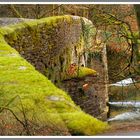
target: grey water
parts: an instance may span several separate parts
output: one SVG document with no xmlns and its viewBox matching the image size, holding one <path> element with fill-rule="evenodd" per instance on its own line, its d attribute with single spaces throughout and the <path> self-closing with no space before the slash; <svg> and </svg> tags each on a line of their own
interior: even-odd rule
<svg viewBox="0 0 140 140">
<path fill-rule="evenodd" d="M 127 112 L 123 113 L 115 116 L 116 117 L 110 118 L 107 120 L 108 122 L 115 121 L 129 121 L 136 120 L 140 120 L 140 111 L 139 110 L 135 110 L 137 111 Z"/>
<path fill-rule="evenodd" d="M 131 108 L 131 111 L 127 111 L 119 114 L 114 117 L 112 117 L 107 120 L 108 122 L 117 121 L 127 121 L 140 120 L 140 102 L 128 101 L 130 102 L 109 102 L 109 106 L 111 107 L 126 108 L 126 110 L 129 108 Z"/>
<path fill-rule="evenodd" d="M 130 101 L 126 101 L 128 102 L 108 102 L 109 106 L 116 107 L 125 107 L 128 108 L 126 107 L 130 108 L 128 107 L 140 108 L 140 102 Z"/>
<path fill-rule="evenodd" d="M 126 78 L 128 79 L 125 79 L 121 81 L 117 82 L 113 84 L 110 84 L 110 86 L 128 86 L 134 83 L 136 83 L 136 81 L 131 78 Z"/>
<path fill-rule="evenodd" d="M 112 116 L 107 120 L 108 122 L 117 121 L 125 121 L 140 120 L 140 101 L 125 101 L 119 102 L 121 101 L 114 101 L 116 102 L 112 101 L 114 102 L 108 102 L 108 104 L 111 109 L 112 110 L 110 111 L 115 110 L 117 112 L 119 110 L 123 109 L 123 111 L 121 111 L 118 115 L 118 112 L 116 116 Z M 116 86 L 120 87 L 124 86 L 128 86 L 134 83 L 136 83 L 136 81 L 135 80 L 131 78 L 128 78 L 123 80 L 110 85 L 111 86 Z M 111 113 L 113 112 L 109 112 Z"/>
</svg>

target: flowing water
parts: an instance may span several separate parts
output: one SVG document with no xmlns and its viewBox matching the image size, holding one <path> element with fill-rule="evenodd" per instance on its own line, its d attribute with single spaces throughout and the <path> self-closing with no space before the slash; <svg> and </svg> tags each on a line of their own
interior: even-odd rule
<svg viewBox="0 0 140 140">
<path fill-rule="evenodd" d="M 117 121 L 125 121 L 140 120 L 140 101 L 120 101 L 116 100 L 114 101 L 109 101 L 108 104 L 110 108 L 109 117 L 108 122 Z M 127 87 L 132 86 L 132 84 L 136 83 L 136 81 L 131 78 L 127 78 L 129 79 L 125 79 L 116 83 L 110 85 L 111 87 L 114 86 L 119 88 L 117 89 L 122 89 L 118 87 Z M 114 93 L 115 95 L 116 97 L 116 93 Z M 126 89 L 128 88 L 124 88 Z"/>
<path fill-rule="evenodd" d="M 139 90 L 134 88 L 134 84 L 137 82 L 130 78 L 128 78 L 116 83 L 110 85 L 111 89 L 112 87 L 116 90 L 110 90 L 114 92 L 110 92 L 111 95 L 113 94 L 114 96 L 109 96 L 112 97 L 108 103 L 109 109 L 109 117 L 107 121 L 110 124 L 111 130 L 108 131 L 101 135 L 112 136 L 140 136 L 140 93 L 139 95 L 140 91 Z M 117 98 L 115 97 L 120 97 L 122 88 L 126 90 L 123 92 L 128 94 L 122 94 L 123 96 L 123 98 Z M 137 93 L 137 100 L 136 98 L 136 94 L 134 93 Z M 140 88 L 140 85 L 139 86 Z M 129 90 L 130 89 L 132 90 Z"/>
<path fill-rule="evenodd" d="M 140 102 L 128 101 L 130 102 L 109 102 L 110 110 L 110 116 L 107 121 L 110 124 L 111 130 L 108 131 L 101 135 L 106 136 L 140 136 Z"/>
<path fill-rule="evenodd" d="M 117 112 L 115 116 L 112 115 L 107 121 L 109 122 L 114 121 L 127 121 L 140 120 L 140 102 L 128 101 L 130 102 L 109 102 L 109 105 L 111 109 L 110 111 L 112 111 L 111 114 L 113 111 L 113 109 Z M 116 108 L 116 109 L 113 108 L 117 107 Z M 118 110 L 120 111 L 117 111 Z"/>
<path fill-rule="evenodd" d="M 136 101 L 128 101 L 126 102 L 108 102 L 109 105 L 113 107 L 113 106 L 115 107 L 119 107 L 132 108 L 130 107 L 136 108 L 140 108 L 140 102 Z"/>
</svg>

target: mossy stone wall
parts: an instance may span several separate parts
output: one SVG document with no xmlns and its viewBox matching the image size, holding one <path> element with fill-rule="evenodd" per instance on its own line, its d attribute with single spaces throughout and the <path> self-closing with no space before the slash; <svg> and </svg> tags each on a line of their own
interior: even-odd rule
<svg viewBox="0 0 140 140">
<path fill-rule="evenodd" d="M 84 49 L 84 41 L 82 28 L 83 24 L 82 24 L 81 20 L 83 20 L 82 18 L 74 16 L 63 16 L 61 17 L 56 17 L 51 19 L 47 22 L 45 22 L 45 21 L 40 24 L 33 25 L 28 26 L 28 24 L 24 23 L 22 24 L 26 27 L 25 28 L 17 29 L 13 32 L 12 33 L 5 36 L 6 39 L 9 44 L 10 45 L 14 48 L 39 71 L 45 75 L 55 83 L 57 83 L 63 79 L 66 79 L 68 75 L 66 73 L 67 69 L 70 64 L 74 63 L 78 64 L 79 63 L 86 65 L 85 64 L 86 59 Z"/>
<path fill-rule="evenodd" d="M 97 82 L 93 82 L 93 88 L 94 86 L 97 92 L 96 94 L 98 95 L 96 99 L 96 102 L 98 102 L 99 106 L 97 104 L 96 108 L 98 108 L 100 113 L 99 112 L 98 118 L 105 120 L 106 120 L 108 112 L 108 108 L 107 103 L 109 99 L 108 96 L 108 70 L 107 59 L 106 48 L 106 44 L 103 43 L 102 46 L 98 52 L 96 52 L 92 53 L 92 55 L 90 59 L 89 65 L 90 67 L 95 69 L 98 73 L 98 74 L 97 78 L 95 78 L 92 80 Z"/>
<path fill-rule="evenodd" d="M 54 83 L 63 89 L 67 91 L 74 101 L 86 112 L 95 116 L 100 116 L 101 113 L 108 113 L 105 111 L 107 99 L 107 92 L 104 87 L 105 87 L 105 77 L 104 73 L 99 73 L 102 75 L 101 78 L 102 84 L 99 84 L 100 81 L 98 76 L 93 76 L 94 71 L 88 70 L 92 76 L 88 75 L 87 68 L 86 71 L 87 75 L 82 73 L 85 77 L 81 81 L 82 76 L 74 77 L 68 74 L 68 69 L 71 64 L 75 64 L 78 66 L 88 66 L 94 69 L 93 64 L 96 57 L 90 57 L 89 51 L 90 47 L 94 47 L 92 43 L 92 38 L 94 35 L 94 31 L 96 30 L 91 22 L 87 19 L 76 16 L 63 16 L 59 17 L 54 17 L 22 23 L 14 26 L 18 26 L 20 28 L 15 27 L 15 29 L 9 33 L 5 34 L 5 38 L 8 43 L 14 48 L 29 62 L 39 71 L 50 79 Z M 90 89 L 92 88 L 94 91 L 91 90 L 85 97 L 81 95 L 83 91 L 79 89 L 86 83 L 90 84 Z M 103 56 L 101 51 L 99 51 L 99 55 L 101 56 L 98 60 L 100 63 L 96 65 L 101 65 L 101 69 L 105 72 L 106 70 L 103 66 L 105 62 L 100 60 Z M 90 65 L 88 63 L 90 59 Z M 81 71 L 84 68 L 80 68 Z M 104 88 L 100 88 L 101 85 Z"/>
<path fill-rule="evenodd" d="M 108 101 L 108 89 L 107 85 L 108 77 L 107 68 L 107 64 L 106 47 L 104 46 L 100 51 L 91 53 L 88 58 L 88 66 L 93 69 L 97 71 L 97 74 L 95 75 L 86 76 L 82 78 L 76 78 L 65 80 L 63 83 L 63 87 L 69 94 L 76 104 L 80 106 L 82 110 L 83 110 L 87 113 L 97 118 L 102 120 L 106 120 L 107 119 L 108 109 L 107 103 Z"/>
</svg>

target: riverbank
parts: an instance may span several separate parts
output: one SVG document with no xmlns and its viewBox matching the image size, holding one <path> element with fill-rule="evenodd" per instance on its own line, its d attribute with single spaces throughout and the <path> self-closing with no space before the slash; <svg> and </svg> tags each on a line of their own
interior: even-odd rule
<svg viewBox="0 0 140 140">
<path fill-rule="evenodd" d="M 110 128 L 108 132 L 108 130 L 104 133 L 99 136 L 140 136 L 140 121 L 134 121 L 132 122 L 112 122 L 108 124 L 110 124 Z"/>
</svg>

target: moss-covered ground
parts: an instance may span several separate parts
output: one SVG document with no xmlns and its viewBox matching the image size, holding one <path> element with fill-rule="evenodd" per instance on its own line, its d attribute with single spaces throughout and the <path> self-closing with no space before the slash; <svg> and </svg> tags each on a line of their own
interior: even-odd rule
<svg viewBox="0 0 140 140">
<path fill-rule="evenodd" d="M 16 25 L 7 27 L 1 28 L 0 41 L 0 110 L 4 107 L 10 108 L 15 114 L 22 118 L 22 115 L 20 115 L 23 109 L 26 113 L 26 117 L 30 120 L 34 121 L 40 125 L 44 125 L 53 122 L 54 126 L 59 126 L 63 128 L 67 128 L 71 134 L 78 135 L 94 135 L 103 131 L 107 128 L 107 124 L 98 120 L 95 118 L 85 113 L 77 106 L 76 106 L 67 93 L 59 89 L 53 84 L 42 74 L 35 70 L 35 68 L 20 56 L 19 53 L 9 46 L 6 42 L 3 35 L 12 32 L 17 28 L 26 28 L 21 23 Z M 34 26 L 38 23 L 46 22 L 50 22 L 51 17 L 47 19 L 44 19 L 39 21 L 33 22 L 32 21 L 27 24 Z M 0 115 L 4 112 L 1 110 Z M 56 99 L 57 96 L 57 100 L 54 99 Z"/>
</svg>

